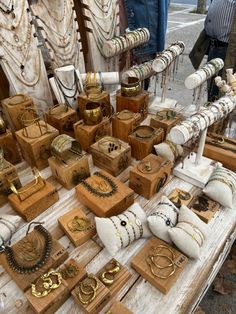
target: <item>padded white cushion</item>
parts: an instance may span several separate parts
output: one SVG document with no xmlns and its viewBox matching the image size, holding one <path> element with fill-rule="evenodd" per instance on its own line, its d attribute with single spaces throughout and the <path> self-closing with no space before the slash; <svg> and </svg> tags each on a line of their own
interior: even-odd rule
<svg viewBox="0 0 236 314">
<path fill-rule="evenodd" d="M 175 157 L 173 153 L 173 152 L 170 147 L 166 142 L 163 142 L 157 145 L 154 145 L 155 150 L 157 154 L 158 155 L 171 161 L 172 162 L 174 162 L 176 158 Z M 178 157 L 182 155 L 183 153 L 183 149 L 181 145 L 172 144 L 176 146 L 176 150 L 178 151 Z"/>
<path fill-rule="evenodd" d="M 236 190 L 236 174 L 233 172 L 221 166 L 218 166 L 214 171 L 204 189 L 203 190 L 204 193 L 213 200 L 221 204 L 222 206 L 232 208 L 233 204 L 233 195 L 235 194 Z M 232 188 L 226 183 L 218 180 L 210 181 L 213 177 L 225 179 L 231 184 Z"/>
<path fill-rule="evenodd" d="M 167 242 L 167 243 L 171 243 L 170 234 L 169 236 L 168 230 L 172 228 L 176 225 L 179 210 L 166 196 L 162 196 L 160 203 L 159 203 L 151 214 L 147 217 L 149 227 L 152 233 L 159 238 Z"/>
<path fill-rule="evenodd" d="M 182 205 L 179 212 L 178 222 L 175 227 L 168 230 L 168 232 L 172 241 L 183 253 L 189 257 L 194 259 L 199 257 L 200 252 L 200 248 L 202 247 L 204 241 L 207 237 L 208 233 L 208 226 L 194 213 L 186 206 Z"/>
<path fill-rule="evenodd" d="M 151 233 L 148 228 L 147 223 L 147 217 L 144 211 L 138 203 L 134 203 L 133 205 L 129 207 L 126 211 L 119 215 L 106 218 L 95 217 L 97 233 L 102 242 L 110 254 L 113 256 L 123 247 L 127 246 L 133 241 L 142 237 L 150 237 Z"/>
<path fill-rule="evenodd" d="M 0 245 L 5 244 L 6 244 L 6 242 L 10 240 L 12 234 L 16 231 L 19 226 L 21 219 L 21 217 L 16 215 L 0 215 Z"/>
</svg>

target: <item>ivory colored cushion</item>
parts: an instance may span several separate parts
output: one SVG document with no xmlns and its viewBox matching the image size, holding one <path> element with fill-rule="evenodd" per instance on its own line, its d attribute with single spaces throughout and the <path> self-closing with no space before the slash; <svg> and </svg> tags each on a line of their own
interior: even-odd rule
<svg viewBox="0 0 236 314">
<path fill-rule="evenodd" d="M 137 202 L 132 205 L 126 211 L 119 215 L 106 218 L 95 217 L 97 233 L 102 242 L 110 254 L 113 256 L 123 247 L 127 246 L 134 241 L 142 237 L 150 237 L 151 233 L 148 228 L 147 223 L 147 218 L 146 214 L 142 208 Z"/>
<path fill-rule="evenodd" d="M 169 236 L 168 230 L 172 228 L 176 225 L 179 210 L 166 196 L 162 196 L 160 203 L 157 205 L 153 212 L 149 215 L 147 219 L 149 227 L 152 233 L 159 238 L 167 242 L 167 243 L 171 243 L 170 234 Z"/>
<path fill-rule="evenodd" d="M 222 206 L 232 208 L 233 204 L 233 197 L 236 191 L 236 174 L 233 172 L 221 166 L 218 166 L 213 173 L 210 178 L 208 182 L 203 190 L 204 193 L 213 200 L 221 204 Z M 224 177 L 231 184 L 231 188 L 228 184 L 218 180 L 210 181 L 213 177 L 222 178 L 224 181 Z"/>
<path fill-rule="evenodd" d="M 166 142 L 163 142 L 157 145 L 154 145 L 155 150 L 157 154 L 158 155 L 171 161 L 172 162 L 176 161 L 174 160 L 183 154 L 183 149 L 181 145 L 177 145 L 175 144 L 173 142 L 173 145 L 175 145 L 176 149 L 177 153 L 178 151 L 178 155 L 175 159 L 173 152 L 170 147 Z"/>
<path fill-rule="evenodd" d="M 11 234 L 15 233 L 17 229 L 19 226 L 21 219 L 21 217 L 16 215 L 0 215 L 0 245 L 4 244 L 10 240 L 11 236 Z"/>
<path fill-rule="evenodd" d="M 202 246 L 204 241 L 207 237 L 208 233 L 208 226 L 194 213 L 186 206 L 182 205 L 179 212 L 178 222 L 176 226 L 168 230 L 168 232 L 172 241 L 178 248 L 182 252 L 189 257 L 194 259 L 198 258 L 200 253 L 200 249 Z"/>
</svg>

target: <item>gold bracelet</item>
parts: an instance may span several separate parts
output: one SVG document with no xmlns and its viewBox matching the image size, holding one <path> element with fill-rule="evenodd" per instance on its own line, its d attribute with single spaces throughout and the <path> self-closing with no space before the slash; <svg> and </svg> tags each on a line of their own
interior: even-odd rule
<svg viewBox="0 0 236 314">
<path fill-rule="evenodd" d="M 84 123 L 87 125 L 95 125 L 99 124 L 102 120 L 103 118 L 103 114 L 102 109 L 99 102 L 91 101 L 89 102 L 87 102 L 85 110 L 83 112 L 84 119 Z"/>
<path fill-rule="evenodd" d="M 202 246 L 205 239 L 205 236 L 204 235 L 199 228 L 192 223 L 191 222 L 183 221 L 179 221 L 179 223 L 183 223 L 191 226 L 194 231 L 198 234 L 201 240 L 201 246 Z"/>
<path fill-rule="evenodd" d="M 201 247 L 201 243 L 199 243 L 199 242 L 196 238 L 194 234 L 191 234 L 191 233 L 187 231 L 183 228 L 177 225 L 177 226 L 174 227 L 183 231 L 188 235 L 197 243 L 199 247 Z"/>
<path fill-rule="evenodd" d="M 53 139 L 53 140 L 51 144 L 51 154 L 58 159 L 66 163 L 68 159 L 68 153 L 70 152 L 80 157 L 82 156 L 82 148 L 79 142 L 77 141 L 73 138 L 68 135 L 64 134 L 62 134 Z"/>
<path fill-rule="evenodd" d="M 39 115 L 34 108 L 30 107 L 26 108 L 25 108 L 23 113 L 21 116 L 22 132 L 23 136 L 28 138 L 33 139 L 38 138 L 45 134 L 49 132 L 48 129 L 48 125 L 46 121 L 40 119 Z M 34 125 L 38 127 L 39 133 L 36 135 L 30 135 L 27 128 L 31 126 Z"/>
<path fill-rule="evenodd" d="M 212 177 L 212 179 L 211 177 L 207 184 L 210 182 L 214 181 L 218 181 L 223 183 L 226 184 L 231 190 L 233 194 L 235 190 L 233 184 L 229 181 L 231 180 L 221 177 L 223 178 L 216 178 Z"/>
<path fill-rule="evenodd" d="M 134 117 L 134 113 L 128 110 L 124 110 L 120 112 L 118 112 L 116 113 L 116 117 L 121 120 L 128 120 Z"/>
<path fill-rule="evenodd" d="M 109 154 L 113 152 L 114 151 L 119 151 L 121 148 L 121 143 L 118 139 L 111 137 L 107 137 L 103 138 L 97 142 L 99 150 L 105 153 L 109 153 Z"/>
<path fill-rule="evenodd" d="M 152 127 L 147 125 L 141 125 L 139 126 L 134 129 L 134 134 L 135 132 L 136 137 L 143 139 L 147 139 L 152 137 L 154 135 L 155 131 L 156 130 Z"/>
<path fill-rule="evenodd" d="M 56 289 L 59 288 L 62 283 L 62 276 L 60 273 L 53 270 L 50 270 L 49 272 L 43 275 L 37 280 L 36 284 L 31 284 L 31 291 L 32 295 L 38 298 L 41 298 L 47 296 L 51 291 Z M 43 286 L 45 290 L 44 290 L 41 292 L 37 291 L 37 285 L 41 279 L 42 283 L 43 281 Z M 53 283 L 51 276 L 52 277 L 56 277 L 56 283 Z"/>
<path fill-rule="evenodd" d="M 167 145 L 168 145 L 172 152 L 174 156 L 175 161 L 178 157 L 179 155 L 179 153 L 177 149 L 176 144 L 175 144 L 172 142 L 168 140 L 165 141 Z"/>
<path fill-rule="evenodd" d="M 141 88 L 140 84 L 140 80 L 136 77 L 128 77 L 127 80 L 127 82 L 123 81 L 121 83 L 121 95 L 123 96 L 130 97 L 134 97 L 140 94 Z"/>
</svg>

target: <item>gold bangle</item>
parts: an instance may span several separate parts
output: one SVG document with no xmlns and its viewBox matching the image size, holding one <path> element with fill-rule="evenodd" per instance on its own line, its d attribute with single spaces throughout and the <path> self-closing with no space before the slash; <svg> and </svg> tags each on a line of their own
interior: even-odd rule
<svg viewBox="0 0 236 314">
<path fill-rule="evenodd" d="M 48 125 L 45 120 L 41 120 L 39 115 L 34 108 L 30 107 L 26 108 L 25 108 L 22 115 L 21 116 L 22 132 L 23 136 L 28 138 L 33 139 L 38 138 L 45 134 L 49 132 L 48 129 Z M 30 135 L 28 132 L 28 127 L 32 126 L 33 125 L 37 126 L 39 130 L 39 134 L 35 135 Z M 44 116 L 43 112 L 42 115 Z M 29 118 L 28 116 L 29 114 Z"/>
<path fill-rule="evenodd" d="M 114 151 L 119 151 L 121 148 L 121 143 L 118 139 L 111 137 L 107 137 L 103 138 L 97 142 L 99 150 L 105 153 L 109 153 L 109 154 L 113 152 Z"/>
<path fill-rule="evenodd" d="M 89 102 L 87 102 L 85 110 L 83 112 L 84 119 L 84 123 L 87 125 L 95 125 L 99 124 L 102 120 L 103 119 L 103 115 L 101 107 L 99 102 L 91 101 Z"/>
<path fill-rule="evenodd" d="M 128 120 L 134 117 L 134 113 L 128 110 L 124 110 L 120 112 L 118 112 L 116 113 L 116 117 L 120 120 Z"/>
<path fill-rule="evenodd" d="M 179 155 L 179 153 L 177 149 L 176 144 L 175 144 L 172 142 L 168 140 L 167 140 L 164 142 L 168 145 L 172 152 L 174 156 L 175 161 L 178 157 Z"/>
<path fill-rule="evenodd" d="M 154 135 L 155 131 L 156 130 L 152 127 L 147 125 L 141 125 L 139 126 L 134 129 L 134 134 L 135 132 L 136 137 L 143 139 L 147 139 L 152 137 Z"/>
<path fill-rule="evenodd" d="M 126 81 L 122 81 L 121 84 L 121 95 L 124 96 L 129 97 L 138 96 L 136 95 L 140 94 L 141 89 L 140 82 L 139 78 L 135 77 L 128 77 L 127 79 L 127 83 Z"/>
<path fill-rule="evenodd" d="M 62 276 L 60 273 L 53 270 L 50 270 L 49 272 L 43 275 L 37 280 L 36 284 L 31 284 L 31 291 L 32 295 L 38 298 L 41 298 L 47 296 L 51 291 L 56 289 L 59 288 L 62 283 Z M 41 279 L 42 282 L 43 280 L 43 286 L 45 290 L 41 292 L 37 291 L 37 285 Z M 55 283 L 54 284 L 51 277 L 53 276 L 56 277 L 57 282 Z"/>
<path fill-rule="evenodd" d="M 77 141 L 73 138 L 68 135 L 64 134 L 62 134 L 53 139 L 53 140 L 51 144 L 51 154 L 58 159 L 66 163 L 69 157 L 68 154 L 70 152 L 80 157 L 82 156 L 82 148 L 79 142 Z"/>
<path fill-rule="evenodd" d="M 204 235 L 199 228 L 192 223 L 191 222 L 183 221 L 179 221 L 179 223 L 183 223 L 191 226 L 195 233 L 196 232 L 198 234 L 201 240 L 201 246 L 202 246 L 205 239 L 205 236 Z"/>
<path fill-rule="evenodd" d="M 218 181 L 223 183 L 226 184 L 231 190 L 233 194 L 235 190 L 235 189 L 233 185 L 230 181 L 231 180 L 221 177 L 223 178 L 219 178 L 215 177 L 217 178 L 212 177 L 212 179 L 211 177 L 207 184 L 210 182 L 214 181 Z"/>
</svg>

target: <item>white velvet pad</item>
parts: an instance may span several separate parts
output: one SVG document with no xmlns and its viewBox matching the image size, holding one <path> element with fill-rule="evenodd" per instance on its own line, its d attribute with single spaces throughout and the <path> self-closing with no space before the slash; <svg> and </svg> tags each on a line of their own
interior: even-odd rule
<svg viewBox="0 0 236 314">
<path fill-rule="evenodd" d="M 201 245 L 197 244 L 207 239 L 208 231 L 208 226 L 194 213 L 186 206 L 182 205 L 179 212 L 179 216 L 177 225 L 173 228 L 169 229 L 168 232 L 172 241 L 178 248 L 182 252 L 189 257 L 195 259 L 199 257 Z M 203 237 L 203 239 L 199 234 L 199 230 Z M 196 227 L 194 231 L 194 229 L 191 224 Z M 186 221 L 188 223 L 182 223 Z"/>
<path fill-rule="evenodd" d="M 171 161 L 172 162 L 174 162 L 176 158 L 175 157 L 170 147 L 167 143 L 164 142 L 157 145 L 154 145 L 155 150 L 157 154 L 158 155 Z M 182 146 L 178 145 L 176 145 L 176 148 L 178 152 L 178 157 L 182 155 L 183 154 L 183 150 Z M 174 142 L 173 145 L 175 145 Z"/>
<path fill-rule="evenodd" d="M 151 231 L 154 235 L 168 243 L 172 243 L 170 236 L 168 232 L 169 229 L 173 228 L 176 224 L 178 216 L 179 209 L 165 196 L 162 196 L 161 201 L 156 207 L 154 211 L 147 217 L 149 227 Z"/>
<path fill-rule="evenodd" d="M 19 226 L 21 219 L 21 217 L 16 215 L 0 215 L 0 245 L 6 244 L 6 242 L 10 240 L 12 234 L 16 231 Z"/>
<path fill-rule="evenodd" d="M 204 189 L 203 190 L 204 193 L 213 200 L 221 204 L 222 206 L 232 208 L 233 204 L 233 195 L 235 194 L 236 190 L 236 174 L 233 172 L 221 166 L 218 166 L 213 173 L 210 179 L 215 176 L 216 177 L 225 178 L 230 181 L 233 187 L 233 192 L 231 189 L 226 183 L 219 181 L 215 180 L 207 183 Z"/>
<path fill-rule="evenodd" d="M 142 208 L 137 202 L 132 205 L 126 211 L 119 215 L 106 218 L 95 217 L 96 227 L 97 233 L 102 242 L 110 254 L 113 256 L 123 247 L 127 246 L 134 241 L 142 237 L 150 237 L 151 233 L 148 228 L 147 223 L 147 218 L 146 214 Z"/>
</svg>

